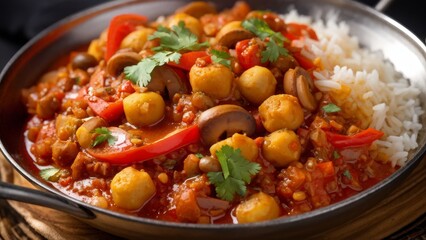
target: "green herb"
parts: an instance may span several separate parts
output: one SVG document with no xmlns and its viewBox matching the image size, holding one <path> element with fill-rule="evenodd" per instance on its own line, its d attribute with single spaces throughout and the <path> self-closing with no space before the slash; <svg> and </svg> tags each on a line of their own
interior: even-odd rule
<svg viewBox="0 0 426 240">
<path fill-rule="evenodd" d="M 126 78 L 141 87 L 146 87 L 151 80 L 151 74 L 155 67 L 164 65 L 169 62 L 174 62 L 178 65 L 181 54 L 176 52 L 164 51 L 166 52 L 159 52 L 152 56 L 144 59 L 140 61 L 137 65 L 129 66 L 124 68 L 124 71 Z"/>
<path fill-rule="evenodd" d="M 333 158 L 336 159 L 340 158 L 340 154 L 336 151 L 333 151 Z"/>
<path fill-rule="evenodd" d="M 99 128 L 96 128 L 93 132 L 98 134 L 95 139 L 92 143 L 92 147 L 95 147 L 104 142 L 107 141 L 110 146 L 114 145 L 116 139 L 108 129 L 109 128 L 103 127 Z"/>
<path fill-rule="evenodd" d="M 260 19 L 256 18 L 250 18 L 242 22 L 242 26 L 249 31 L 253 33 L 264 41 L 268 39 L 265 50 L 261 52 L 262 57 L 261 62 L 264 63 L 268 61 L 273 62 L 277 61 L 280 55 L 285 56 L 289 54 L 288 50 L 283 47 L 285 41 L 288 41 L 281 33 L 273 31 L 266 22 Z"/>
<path fill-rule="evenodd" d="M 167 160 L 163 162 L 162 166 L 167 169 L 170 170 L 172 170 L 175 166 L 177 162 L 176 160 L 171 159 L 167 159 Z"/>
<path fill-rule="evenodd" d="M 73 77 L 75 78 L 71 78 L 73 79 L 75 84 L 78 85 L 80 85 L 81 80 L 80 77 Z"/>
<path fill-rule="evenodd" d="M 211 183 L 215 185 L 215 189 L 218 197 L 227 201 L 232 201 L 236 193 L 242 196 L 244 196 L 246 192 L 246 184 L 249 184 L 251 181 L 251 177 L 259 172 L 262 167 L 257 163 L 250 162 L 242 157 L 240 149 L 235 149 L 225 144 L 219 151 L 216 151 L 216 155 L 222 168 L 222 172 L 209 172 L 207 175 Z"/>
<path fill-rule="evenodd" d="M 52 177 L 57 174 L 60 170 L 61 169 L 53 168 L 48 168 L 46 169 L 40 170 L 39 175 L 40 173 L 40 175 L 44 180 L 49 181 L 51 178 Z"/>
<path fill-rule="evenodd" d="M 180 51 L 193 51 L 209 46 L 208 42 L 198 43 L 198 38 L 190 30 L 186 28 L 184 22 L 180 21 L 177 26 L 173 26 L 171 30 L 162 26 L 158 27 L 157 31 L 148 37 L 149 40 L 160 39 L 160 45 L 151 49 L 158 53 L 150 57 L 142 59 L 137 65 L 129 66 L 124 68 L 125 77 L 134 83 L 142 87 L 146 87 L 151 80 L 151 74 L 155 67 L 164 65 L 169 62 L 174 62 L 178 64 L 181 57 Z"/>
<path fill-rule="evenodd" d="M 152 35 L 148 37 L 149 40 L 160 39 L 160 46 L 153 48 L 154 51 L 162 51 L 169 50 L 178 52 L 179 51 L 186 50 L 191 51 L 198 50 L 204 47 L 208 47 L 209 46 L 208 42 L 198 43 L 198 37 L 192 33 L 189 29 L 185 27 L 185 23 L 182 21 L 180 21 L 177 26 L 172 26 L 171 30 L 167 28 L 160 26 Z"/>
<path fill-rule="evenodd" d="M 343 173 L 344 176 L 350 180 L 352 179 L 352 176 L 349 170 L 347 168 Z"/>
<path fill-rule="evenodd" d="M 333 113 L 341 111 L 341 108 L 336 105 L 332 103 L 330 103 L 322 107 L 323 110 L 328 113 Z"/>
<path fill-rule="evenodd" d="M 203 154 L 200 153 L 196 153 L 195 156 L 201 159 L 202 158 L 204 157 Z"/>
<path fill-rule="evenodd" d="M 211 60 L 216 63 L 221 64 L 229 68 L 231 68 L 231 61 L 230 59 L 231 57 L 229 53 L 224 51 L 221 51 L 213 49 L 209 52 L 212 54 Z"/>
</svg>

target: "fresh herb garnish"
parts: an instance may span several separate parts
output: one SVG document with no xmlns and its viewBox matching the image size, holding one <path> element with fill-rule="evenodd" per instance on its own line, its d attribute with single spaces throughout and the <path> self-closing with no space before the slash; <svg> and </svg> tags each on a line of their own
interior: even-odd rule
<svg viewBox="0 0 426 240">
<path fill-rule="evenodd" d="M 110 130 L 107 129 L 109 128 L 103 127 L 99 128 L 96 128 L 93 132 L 97 134 L 98 134 L 95 139 L 92 143 L 92 147 L 95 147 L 104 142 L 107 141 L 110 146 L 114 145 L 115 141 L 116 141 L 116 137 L 113 136 Z"/>
<path fill-rule="evenodd" d="M 266 22 L 260 19 L 256 18 L 251 18 L 243 21 L 242 24 L 243 27 L 257 36 L 264 41 L 268 39 L 265 50 L 261 52 L 262 57 L 261 62 L 264 63 L 268 61 L 274 62 L 278 60 L 279 56 L 287 56 L 289 53 L 287 49 L 283 47 L 285 41 L 287 40 L 281 33 L 273 31 Z"/>
<path fill-rule="evenodd" d="M 340 158 L 340 154 L 336 151 L 333 151 L 333 158 L 336 159 Z"/>
<path fill-rule="evenodd" d="M 198 37 L 192 33 L 189 29 L 185 27 L 185 23 L 182 21 L 180 21 L 177 26 L 172 26 L 171 30 L 162 26 L 158 27 L 157 31 L 148 37 L 149 41 L 150 40 L 160 39 L 160 46 L 152 48 L 152 50 L 157 51 L 173 51 L 178 52 L 183 50 L 192 51 L 198 50 L 204 47 L 208 47 L 209 46 L 208 42 L 198 43 Z"/>
<path fill-rule="evenodd" d="M 236 192 L 238 194 L 243 197 L 246 193 L 246 184 L 249 184 L 251 181 L 251 176 L 256 174 L 260 171 L 261 167 L 258 163 L 250 162 L 242 157 L 240 149 L 235 149 L 225 144 L 219 151 L 216 151 L 216 156 L 217 156 L 223 172 L 209 172 L 207 175 L 210 182 L 216 186 L 215 191 L 216 189 L 217 196 L 227 201 L 232 201 Z"/>
<path fill-rule="evenodd" d="M 336 105 L 332 103 L 330 103 L 326 105 L 321 108 L 327 113 L 333 113 L 341 111 L 341 108 Z"/>
<path fill-rule="evenodd" d="M 44 180 L 49 181 L 50 178 L 57 174 L 60 170 L 61 169 L 53 168 L 48 168 L 46 169 L 40 170 L 39 175 L 40 173 L 40 178 L 41 176 Z"/>
<path fill-rule="evenodd" d="M 343 173 L 344 176 L 350 180 L 352 179 L 352 176 L 349 170 L 347 168 Z"/>
<path fill-rule="evenodd" d="M 203 154 L 200 153 L 196 153 L 195 156 L 201 159 L 202 158 L 204 157 Z"/>
<path fill-rule="evenodd" d="M 212 54 L 211 58 L 213 62 L 224 65 L 225 66 L 229 68 L 231 68 L 231 61 L 230 59 L 231 57 L 229 53 L 224 51 L 221 51 L 213 49 L 209 52 Z"/>
<path fill-rule="evenodd" d="M 125 77 L 141 87 L 146 87 L 151 80 L 151 74 L 155 67 L 164 65 L 169 62 L 174 62 L 178 64 L 181 57 L 180 51 L 192 51 L 201 49 L 201 48 L 209 46 L 208 42 L 198 43 L 198 38 L 190 30 L 186 28 L 184 22 L 180 21 L 177 26 L 173 26 L 171 30 L 162 26 L 158 27 L 157 31 L 148 37 L 149 40 L 160 39 L 160 45 L 151 49 L 157 52 L 156 54 L 150 57 L 142 59 L 137 65 L 129 66 L 124 68 Z"/>
<path fill-rule="evenodd" d="M 167 51 L 165 52 L 159 52 L 152 56 L 144 59 L 140 61 L 137 65 L 129 66 L 124 68 L 124 72 L 126 76 L 126 78 L 130 80 L 134 83 L 141 87 L 146 87 L 151 80 L 151 74 L 155 67 L 164 65 L 169 62 L 174 62 L 178 64 L 180 59 L 181 55 L 180 53 Z"/>
</svg>

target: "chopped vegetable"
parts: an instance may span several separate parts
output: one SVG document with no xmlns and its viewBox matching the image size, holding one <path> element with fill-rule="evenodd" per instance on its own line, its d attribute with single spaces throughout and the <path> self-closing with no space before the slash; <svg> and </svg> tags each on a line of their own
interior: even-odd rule
<svg viewBox="0 0 426 240">
<path fill-rule="evenodd" d="M 196 124 L 185 129 L 173 132 L 161 139 L 143 146 L 137 147 L 128 144 L 129 139 L 123 140 L 124 144 L 116 142 L 113 146 L 105 146 L 98 148 L 93 148 L 87 149 L 88 153 L 99 160 L 116 164 L 129 164 L 149 160 L 154 158 L 171 152 L 182 147 L 199 141 L 200 137 L 199 129 Z M 128 138 L 125 131 L 118 128 L 115 128 L 116 135 L 121 135 L 121 138 Z"/>
<path fill-rule="evenodd" d="M 231 68 L 231 61 L 230 59 L 231 57 L 228 52 L 221 51 L 213 49 L 209 52 L 212 54 L 211 60 L 216 63 L 221 64 L 229 68 Z"/>
<path fill-rule="evenodd" d="M 330 113 L 340 112 L 341 110 L 341 108 L 336 105 L 332 103 L 330 103 L 322 107 L 322 108 L 325 112 Z"/>
<path fill-rule="evenodd" d="M 352 176 L 349 170 L 347 168 L 343 173 L 344 176 L 350 180 L 352 179 Z"/>
<path fill-rule="evenodd" d="M 261 167 L 258 163 L 248 162 L 241 154 L 241 149 L 235 149 L 225 144 L 220 150 L 216 152 L 218 159 L 222 168 L 222 172 L 209 172 L 207 175 L 210 182 L 216 186 L 216 191 L 219 198 L 229 201 L 232 201 L 236 192 L 239 196 L 244 196 L 246 192 L 246 184 L 251 183 L 251 177 L 259 172 Z"/>
<path fill-rule="evenodd" d="M 368 128 L 368 129 L 361 131 L 361 132 L 354 135 L 350 136 L 343 135 L 329 132 L 326 132 L 327 139 L 334 147 L 339 148 L 357 147 L 362 146 L 367 146 L 371 144 L 375 141 L 381 138 L 384 134 L 384 133 L 378 130 L 372 128 Z"/>
<path fill-rule="evenodd" d="M 286 56 L 289 54 L 288 50 L 283 47 L 285 41 L 287 40 L 281 33 L 273 31 L 266 22 L 260 19 L 256 18 L 251 18 L 242 22 L 242 26 L 256 35 L 263 40 L 267 42 L 265 50 L 261 53 L 262 57 L 261 61 L 264 63 L 268 61 L 273 62 L 277 61 L 278 57 L 282 55 L 282 56 Z"/>
<path fill-rule="evenodd" d="M 40 173 L 40 175 L 44 180 L 49 181 L 51 177 L 52 177 L 60 171 L 60 169 L 54 168 L 45 168 L 47 169 L 40 170 L 39 175 Z"/>
<path fill-rule="evenodd" d="M 167 63 L 168 65 L 172 66 L 188 71 L 190 70 L 197 60 L 197 59 L 201 58 L 205 60 L 208 63 L 212 62 L 210 57 L 207 53 L 206 51 L 194 51 L 192 52 L 183 53 L 181 57 L 180 58 L 178 63 L 176 63 L 172 61 Z"/>
<path fill-rule="evenodd" d="M 94 129 L 94 133 L 98 134 L 92 144 L 92 147 L 95 147 L 106 141 L 107 141 L 110 146 L 114 145 L 116 139 L 108 129 L 109 128 L 103 127 L 99 128 Z"/>
<path fill-rule="evenodd" d="M 136 29 L 136 26 L 145 24 L 147 22 L 147 18 L 144 16 L 133 14 L 123 14 L 115 17 L 111 20 L 108 30 L 107 37 L 107 45 L 106 49 L 105 60 L 108 61 L 117 51 L 120 47 L 121 41 L 130 33 Z"/>
<path fill-rule="evenodd" d="M 336 159 L 340 158 L 341 156 L 340 155 L 337 151 L 333 151 L 333 158 Z"/>
</svg>

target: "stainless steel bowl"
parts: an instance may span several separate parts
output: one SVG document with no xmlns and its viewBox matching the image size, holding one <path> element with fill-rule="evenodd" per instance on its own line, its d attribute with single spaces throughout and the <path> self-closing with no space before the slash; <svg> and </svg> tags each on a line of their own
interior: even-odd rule
<svg viewBox="0 0 426 240">
<path fill-rule="evenodd" d="M 421 130 L 418 139 L 419 147 L 409 155 L 410 160 L 406 166 L 396 171 L 393 175 L 371 188 L 336 204 L 296 216 L 280 218 L 272 221 L 235 225 L 203 225 L 167 222 L 130 216 L 95 207 L 79 201 L 56 190 L 50 184 L 31 174 L 30 165 L 25 159 L 22 142 L 18 140 L 21 136 L 27 116 L 20 98 L 20 90 L 35 84 L 41 74 L 61 56 L 78 47 L 86 44 L 104 30 L 113 16 L 121 13 L 132 12 L 146 15 L 151 19 L 172 13 L 178 7 L 183 5 L 188 1 L 122 1 L 112 2 L 86 11 L 64 20 L 40 34 L 25 46 L 8 64 L 1 74 L 0 91 L 0 130 L 1 150 L 9 162 L 29 181 L 46 192 L 38 191 L 34 192 L 18 189 L 9 185 L 0 187 L 0 197 L 12 198 L 41 204 L 50 199 L 45 205 L 66 211 L 92 226 L 116 235 L 127 238 L 162 239 L 166 238 L 201 239 L 233 239 L 237 236 L 242 239 L 277 238 L 307 238 L 342 224 L 378 203 L 408 175 L 422 159 L 426 150 L 426 138 L 425 129 Z M 357 36 L 363 46 L 373 51 L 380 50 L 391 63 L 421 91 L 420 98 L 423 109 L 426 103 L 426 46 L 405 28 L 393 20 L 375 10 L 355 2 L 343 0 L 274 0 L 264 1 L 248 0 L 253 9 L 268 9 L 285 14 L 291 6 L 297 9 L 301 14 L 314 16 L 323 15 L 330 10 L 338 14 L 338 19 L 347 22 L 351 29 L 351 34 Z M 219 8 L 230 7 L 234 3 L 224 0 L 214 1 Z M 426 116 L 422 115 L 421 122 L 426 125 Z"/>
</svg>

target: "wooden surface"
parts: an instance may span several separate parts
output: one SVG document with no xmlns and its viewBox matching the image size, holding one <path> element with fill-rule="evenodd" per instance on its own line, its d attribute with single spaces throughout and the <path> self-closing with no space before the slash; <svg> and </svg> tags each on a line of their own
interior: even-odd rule
<svg viewBox="0 0 426 240">
<path fill-rule="evenodd" d="M 424 220 L 426 212 L 426 158 L 424 158 L 418 166 L 410 175 L 399 188 L 395 189 L 389 196 L 372 209 L 364 213 L 359 217 L 336 229 L 326 232 L 320 234 L 316 239 L 382 239 L 387 237 L 391 239 L 426 239 L 426 229 Z M 53 210 L 45 208 L 12 201 L 6 201 L 0 200 L 0 239 L 77 239 L 116 239 L 118 238 L 93 228 L 63 213 Z M 0 163 L 1 177 L 2 181 L 13 182 L 19 185 L 32 188 L 34 187 L 12 169 L 1 156 Z M 406 231 L 401 232 L 401 228 Z"/>
</svg>

